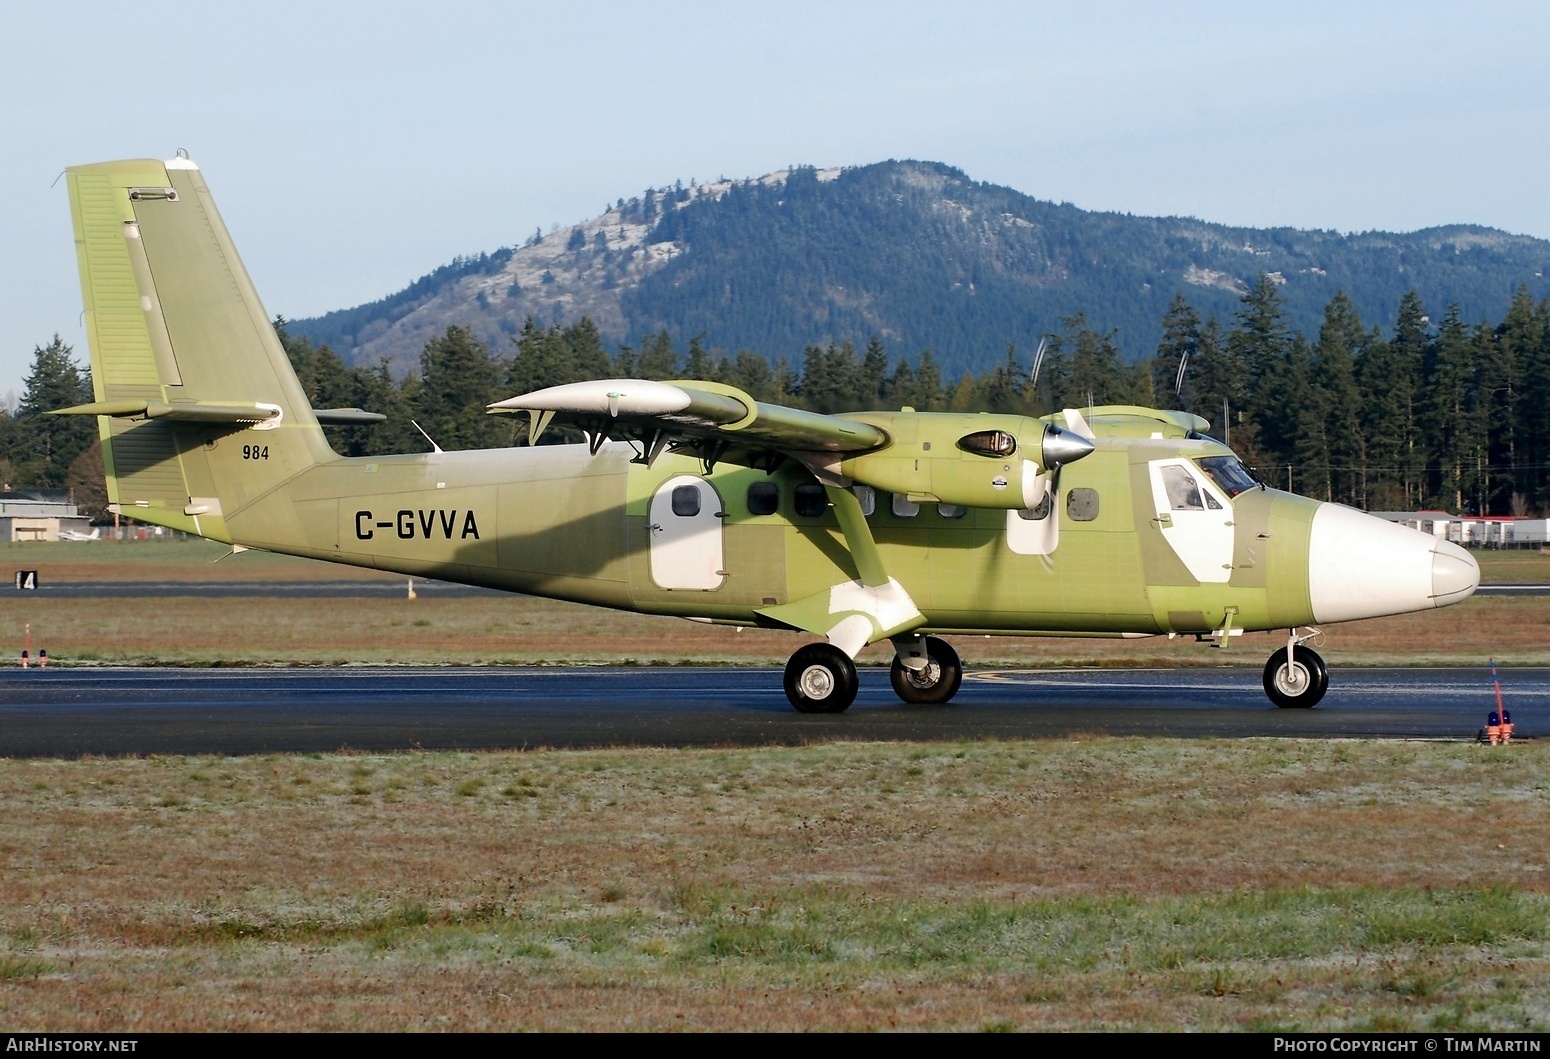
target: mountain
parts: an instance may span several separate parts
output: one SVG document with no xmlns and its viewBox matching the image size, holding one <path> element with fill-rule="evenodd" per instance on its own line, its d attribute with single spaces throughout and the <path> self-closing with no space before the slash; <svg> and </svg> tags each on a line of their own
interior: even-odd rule
<svg viewBox="0 0 1550 1059">
<path fill-rule="evenodd" d="M 807 345 L 882 335 L 892 354 L 913 356 L 930 347 L 948 374 L 983 370 L 1004 356 L 1008 342 L 1025 351 L 1069 314 L 1084 312 L 1091 325 L 1116 331 L 1116 342 L 1131 360 L 1154 352 L 1167 304 L 1181 291 L 1201 314 L 1231 318 L 1241 293 L 1263 272 L 1280 284 L 1291 325 L 1313 337 L 1328 299 L 1343 288 L 1369 324 L 1390 325 L 1402 294 L 1414 287 L 1434 317 L 1456 300 L 1465 320 L 1501 319 L 1516 286 L 1526 283 L 1536 300 L 1549 295 L 1550 241 L 1464 224 L 1402 234 L 1239 228 L 1179 217 L 1156 218 L 1088 211 L 973 180 L 950 166 L 929 162 L 892 161 L 850 169 L 797 168 L 757 178 L 648 191 L 597 217 L 517 246 L 456 260 L 380 301 L 290 323 L 289 327 L 365 366 L 386 358 L 400 375 L 415 366 L 425 342 L 453 324 L 467 325 L 503 351 L 528 314 L 548 325 L 590 315 L 611 342 L 632 341 L 666 327 L 680 343 L 703 332 L 707 346 L 797 360 Z"/>
</svg>

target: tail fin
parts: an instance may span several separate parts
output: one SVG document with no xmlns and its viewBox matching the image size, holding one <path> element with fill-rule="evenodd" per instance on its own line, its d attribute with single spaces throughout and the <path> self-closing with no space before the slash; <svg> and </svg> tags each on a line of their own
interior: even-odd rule
<svg viewBox="0 0 1550 1059">
<path fill-rule="evenodd" d="M 328 445 L 196 166 L 183 156 L 169 161 L 135 160 L 69 168 L 68 181 L 84 302 L 95 402 L 61 412 L 98 415 L 110 501 L 134 518 L 230 542 L 232 521 L 299 474 L 337 458 Z M 269 524 L 265 532 L 243 532 L 243 538 L 280 540 L 290 535 L 272 514 L 256 521 Z"/>
</svg>

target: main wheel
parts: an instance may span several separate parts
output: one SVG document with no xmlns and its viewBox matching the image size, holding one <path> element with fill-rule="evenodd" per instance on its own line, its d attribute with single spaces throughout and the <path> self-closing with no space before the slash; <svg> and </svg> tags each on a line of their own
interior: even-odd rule
<svg viewBox="0 0 1550 1059">
<path fill-rule="evenodd" d="M 1300 647 L 1295 650 L 1293 663 L 1288 667 L 1288 651 L 1283 647 L 1271 655 L 1264 670 L 1263 685 L 1267 695 L 1276 706 L 1283 708 L 1310 708 L 1322 699 L 1328 687 L 1328 671 L 1323 659 L 1311 649 Z"/>
<path fill-rule="evenodd" d="M 858 691 L 858 677 L 852 660 L 841 650 L 828 643 L 815 643 L 804 646 L 794 653 L 785 669 L 784 688 L 789 701 L 800 713 L 841 713 L 851 705 Z"/>
<path fill-rule="evenodd" d="M 925 637 L 923 645 L 927 655 L 927 665 L 921 669 L 913 670 L 903 665 L 896 655 L 892 664 L 890 678 L 894 690 L 900 699 L 910 704 L 942 704 L 950 701 L 959 689 L 962 679 L 962 665 L 956 652 L 946 641 L 933 637 Z"/>
</svg>

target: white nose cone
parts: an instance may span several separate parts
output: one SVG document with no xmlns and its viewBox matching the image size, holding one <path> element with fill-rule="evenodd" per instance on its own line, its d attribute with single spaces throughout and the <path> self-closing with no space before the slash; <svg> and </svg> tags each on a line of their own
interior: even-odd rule
<svg viewBox="0 0 1550 1059">
<path fill-rule="evenodd" d="M 1309 589 L 1315 621 L 1336 622 L 1423 610 L 1459 602 L 1471 595 L 1479 583 L 1479 567 L 1471 555 L 1457 545 L 1340 505 L 1320 504 L 1312 520 L 1309 549 Z"/>
</svg>

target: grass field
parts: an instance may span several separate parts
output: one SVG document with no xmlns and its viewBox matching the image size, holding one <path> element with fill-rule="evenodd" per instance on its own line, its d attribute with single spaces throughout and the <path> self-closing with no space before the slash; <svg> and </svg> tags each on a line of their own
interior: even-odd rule
<svg viewBox="0 0 1550 1059">
<path fill-rule="evenodd" d="M 1084 742 L 839 745 L 791 749 L 562 752 L 8 762 L 0 772 L 6 900 L 0 908 L 0 1022 L 26 1030 L 433 1029 L 1545 1029 L 1550 1026 L 1549 758 L 1541 746 L 1270 741 L 1223 743 L 1102 739 Z"/>
<path fill-rule="evenodd" d="M 57 664 L 100 663 L 161 665 L 394 663 L 413 664 L 782 664 L 807 637 L 799 634 L 720 627 L 515 596 L 448 599 L 395 597 L 386 599 L 199 598 L 104 600 L 7 591 L 0 613 L 0 655 L 19 656 L 29 624 L 34 652 L 45 647 Z M 1507 664 L 1550 664 L 1550 598 L 1477 597 L 1445 610 L 1329 627 L 1320 650 L 1331 664 L 1481 664 L 1490 657 Z M 208 541 L 0 545 L 0 564 L 38 570 L 45 584 L 70 581 L 329 580 L 372 578 L 405 584 L 399 576 L 262 553 L 246 553 L 213 563 L 226 549 Z M 1130 641 L 959 636 L 953 643 L 970 666 L 1137 665 L 1261 665 L 1285 634 L 1248 634 L 1220 651 L 1186 638 Z M 1550 559 L 1537 552 L 1479 552 L 1487 576 L 1499 582 L 1550 581 Z M 891 653 L 885 644 L 862 652 L 861 663 L 887 664 Z"/>
</svg>

